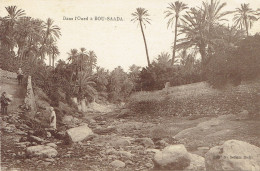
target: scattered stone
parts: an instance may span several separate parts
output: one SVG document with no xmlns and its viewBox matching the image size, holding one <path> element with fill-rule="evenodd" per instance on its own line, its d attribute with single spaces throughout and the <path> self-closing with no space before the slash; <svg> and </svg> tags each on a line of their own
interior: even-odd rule
<svg viewBox="0 0 260 171">
<path fill-rule="evenodd" d="M 50 162 L 54 162 L 56 160 L 52 158 L 46 158 L 45 161 Z"/>
<path fill-rule="evenodd" d="M 206 154 L 205 156 L 206 164 L 206 169 L 209 170 L 258 170 L 260 167 L 260 158 L 259 156 L 260 152 L 260 148 L 256 146 L 250 144 L 246 142 L 235 140 L 227 140 L 223 145 L 214 147 L 209 150 Z"/>
<path fill-rule="evenodd" d="M 128 137 L 121 137 L 121 138 L 112 142 L 110 142 L 111 145 L 115 147 L 129 146 L 131 143 L 132 138 Z"/>
<path fill-rule="evenodd" d="M 112 126 L 105 128 L 98 128 L 93 131 L 97 134 L 105 135 L 104 134 L 114 133 L 118 131 L 117 130 L 116 127 Z"/>
<path fill-rule="evenodd" d="M 49 132 L 47 132 L 47 138 L 50 138 L 51 137 L 51 133 Z"/>
<path fill-rule="evenodd" d="M 27 133 L 18 129 L 15 131 L 16 134 L 21 135 L 27 135 Z"/>
<path fill-rule="evenodd" d="M 124 168 L 125 167 L 125 163 L 119 160 L 115 160 L 109 164 L 116 168 Z"/>
<path fill-rule="evenodd" d="M 24 148 L 30 145 L 32 143 L 28 142 L 20 142 L 15 144 L 18 145 L 16 146 L 23 148 Z"/>
<path fill-rule="evenodd" d="M 169 144 L 164 140 L 160 140 L 156 142 L 156 145 L 160 146 L 158 147 L 163 147 L 163 148 L 167 146 L 169 146 Z"/>
<path fill-rule="evenodd" d="M 26 152 L 29 156 L 34 156 L 47 157 L 49 158 L 54 157 L 59 153 L 53 148 L 48 146 L 40 145 L 36 145 L 38 146 L 33 146 L 27 147 Z"/>
<path fill-rule="evenodd" d="M 151 163 L 147 163 L 144 165 L 148 168 L 153 168 L 155 166 Z"/>
<path fill-rule="evenodd" d="M 161 169 L 166 170 L 164 169 L 173 170 L 182 170 L 190 165 L 190 158 L 189 154 L 186 149 L 184 145 L 180 144 L 181 145 L 171 145 L 164 148 L 163 150 L 156 153 L 153 160 L 155 169 Z"/>
<path fill-rule="evenodd" d="M 134 155 L 127 151 L 119 151 L 115 153 L 119 154 L 122 158 L 123 157 L 132 158 Z"/>
<path fill-rule="evenodd" d="M 70 129 L 66 131 L 66 132 L 69 137 L 70 141 L 74 142 L 78 142 L 83 140 L 89 136 L 94 134 L 93 133 L 91 129 L 89 128 L 87 124 L 85 124 L 85 125 L 73 128 Z"/>
<path fill-rule="evenodd" d="M 38 143 L 42 143 L 46 141 L 45 140 L 41 138 L 31 135 L 29 138 L 29 141 Z"/>
<path fill-rule="evenodd" d="M 243 111 L 239 113 L 237 118 L 235 119 L 238 120 L 243 120 L 249 118 L 249 112 L 247 110 L 243 110 Z"/>
<path fill-rule="evenodd" d="M 149 138 L 139 138 L 135 140 L 135 141 L 139 143 L 145 147 L 149 148 L 154 147 L 154 142 Z"/>
<path fill-rule="evenodd" d="M 10 133 L 14 132 L 16 128 L 15 125 L 11 124 L 8 124 L 7 126 L 3 128 L 5 132 Z"/>
<path fill-rule="evenodd" d="M 48 146 L 49 146 L 53 148 L 57 148 L 57 145 L 54 143 L 49 143 L 45 145 Z"/>
<path fill-rule="evenodd" d="M 161 151 L 157 149 L 148 149 L 145 151 L 150 152 L 156 153 Z"/>
</svg>

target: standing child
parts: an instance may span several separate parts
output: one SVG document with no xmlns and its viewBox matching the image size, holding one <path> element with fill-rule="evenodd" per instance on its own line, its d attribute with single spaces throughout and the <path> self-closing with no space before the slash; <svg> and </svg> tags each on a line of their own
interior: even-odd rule
<svg viewBox="0 0 260 171">
<path fill-rule="evenodd" d="M 6 92 L 3 92 L 0 99 L 1 105 L 1 113 L 3 114 L 7 114 L 7 106 L 9 105 L 10 99 L 9 100 L 6 96 Z"/>
<path fill-rule="evenodd" d="M 50 127 L 54 129 L 55 131 L 56 129 L 56 115 L 53 107 L 50 107 L 51 114 L 50 119 Z"/>
</svg>

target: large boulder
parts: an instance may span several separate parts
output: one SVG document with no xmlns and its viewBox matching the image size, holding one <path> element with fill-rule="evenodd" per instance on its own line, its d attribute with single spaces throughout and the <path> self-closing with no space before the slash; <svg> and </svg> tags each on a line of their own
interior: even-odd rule
<svg viewBox="0 0 260 171">
<path fill-rule="evenodd" d="M 93 135 L 93 131 L 89 128 L 87 124 L 83 125 L 78 127 L 72 128 L 66 131 L 66 133 L 71 141 L 74 142 L 78 142 L 83 140 L 88 137 L 88 136 Z"/>
<path fill-rule="evenodd" d="M 52 158 L 50 157 L 55 157 L 58 153 L 55 149 L 49 146 L 39 145 L 35 146 L 33 146 L 27 147 L 26 152 L 29 156 L 34 156 L 45 157 Z"/>
<path fill-rule="evenodd" d="M 206 170 L 205 165 L 205 158 L 202 157 L 198 155 L 194 154 L 189 153 L 191 154 L 189 154 L 190 161 L 190 165 L 183 170 L 198 171 L 202 171 Z"/>
<path fill-rule="evenodd" d="M 161 151 L 157 152 L 154 157 L 154 165 L 155 169 L 168 170 L 182 170 L 190 165 L 190 161 L 189 154 L 186 149 L 184 145 L 180 144 L 181 145 L 171 145 L 166 147 Z"/>
<path fill-rule="evenodd" d="M 206 169 L 211 171 L 216 170 L 259 170 L 260 168 L 260 148 L 257 147 L 246 142 L 235 140 L 231 140 L 224 142 L 224 145 L 218 146 L 212 148 L 206 153 L 205 157 L 206 165 Z"/>
</svg>

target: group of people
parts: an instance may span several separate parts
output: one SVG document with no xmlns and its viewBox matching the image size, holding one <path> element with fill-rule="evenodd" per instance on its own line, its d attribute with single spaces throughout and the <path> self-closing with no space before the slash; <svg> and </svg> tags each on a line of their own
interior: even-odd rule
<svg viewBox="0 0 260 171">
<path fill-rule="evenodd" d="M 11 99 L 8 97 L 6 92 L 3 92 L 1 95 L 0 99 L 1 109 L 1 114 L 3 115 L 7 115 L 7 108 L 10 103 L 11 103 Z M 49 109 L 51 113 L 50 118 L 50 127 L 55 130 L 57 129 L 56 124 L 56 115 L 53 107 L 50 107 Z M 19 67 L 17 74 L 18 84 L 20 85 L 22 84 L 23 76 L 23 71 Z"/>
</svg>

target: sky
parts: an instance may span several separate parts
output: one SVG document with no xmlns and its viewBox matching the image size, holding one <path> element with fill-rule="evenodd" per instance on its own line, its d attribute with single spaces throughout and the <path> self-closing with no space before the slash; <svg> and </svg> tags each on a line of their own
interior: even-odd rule
<svg viewBox="0 0 260 171">
<path fill-rule="evenodd" d="M 82 47 L 95 52 L 98 58 L 97 65 L 105 68 L 111 70 L 118 66 L 122 66 L 126 72 L 133 63 L 142 67 L 147 65 L 144 43 L 140 28 L 136 23 L 131 22 L 132 17 L 131 13 L 135 12 L 137 7 L 141 7 L 147 9 L 151 20 L 151 25 L 147 25 L 144 30 L 148 47 L 149 54 L 151 62 L 162 52 L 167 52 L 171 54 L 171 48 L 174 37 L 173 28 L 167 28 L 167 19 L 164 18 L 164 12 L 170 2 L 174 2 L 174 0 L 87 0 L 0 0 L 0 16 L 6 16 L 7 14 L 4 7 L 15 5 L 24 10 L 28 16 L 35 18 L 39 18 L 45 21 L 49 18 L 53 19 L 55 24 L 61 28 L 61 36 L 57 44 L 61 53 L 56 60 L 61 59 L 66 60 L 68 57 L 68 52 L 74 48 L 79 49 Z M 235 10 L 242 3 L 249 3 L 253 9 L 260 8 L 260 0 L 220 0 L 228 3 L 224 10 Z M 95 20 L 95 17 L 119 17 L 124 21 L 101 21 Z M 201 6 L 202 0 L 185 0 L 184 2 L 190 7 Z M 260 21 L 258 21 L 249 32 L 253 34 L 260 31 Z M 75 20 L 75 17 L 88 18 L 88 20 Z M 64 20 L 64 18 L 73 18 L 73 20 Z M 232 16 L 226 18 L 232 21 Z"/>
</svg>

